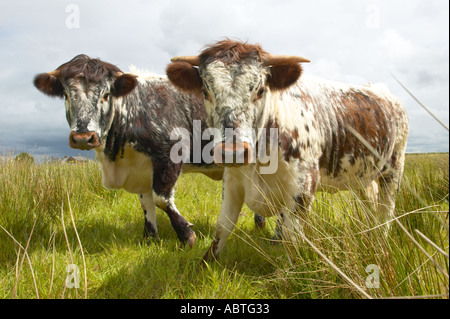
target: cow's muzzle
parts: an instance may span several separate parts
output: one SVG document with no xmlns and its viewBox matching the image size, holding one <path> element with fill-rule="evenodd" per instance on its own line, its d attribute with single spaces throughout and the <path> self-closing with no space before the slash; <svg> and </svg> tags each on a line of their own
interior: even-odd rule
<svg viewBox="0 0 450 319">
<path fill-rule="evenodd" d="M 99 147 L 101 144 L 97 134 L 93 131 L 89 132 L 83 132 L 81 133 L 72 131 L 70 134 L 69 139 L 69 143 L 71 148 L 83 150 L 90 150 Z"/>
<path fill-rule="evenodd" d="M 214 161 L 217 165 L 231 167 L 236 167 L 249 164 L 255 162 L 253 147 L 249 143 L 245 142 L 241 142 L 231 143 L 222 142 L 217 144 L 214 148 Z"/>
</svg>

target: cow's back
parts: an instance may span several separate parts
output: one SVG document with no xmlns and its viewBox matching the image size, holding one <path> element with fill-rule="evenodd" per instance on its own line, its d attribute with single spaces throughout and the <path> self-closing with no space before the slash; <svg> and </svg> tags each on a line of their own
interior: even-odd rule
<svg viewBox="0 0 450 319">
<path fill-rule="evenodd" d="M 319 152 L 315 151 L 315 155 L 319 157 L 319 165 L 321 173 L 321 184 L 331 192 L 335 188 L 340 189 L 349 187 L 349 180 L 353 183 L 356 179 L 370 181 L 380 174 L 384 174 L 391 166 L 395 168 L 399 165 L 398 160 L 404 155 L 409 127 L 406 112 L 401 102 L 388 91 L 387 87 L 382 84 L 362 86 L 356 86 L 328 81 L 312 77 L 304 77 L 286 93 L 295 100 L 296 109 L 295 113 L 299 115 L 297 124 L 309 138 L 302 143 L 314 149 L 311 144 L 318 144 Z M 310 126 L 306 133 L 302 125 L 302 120 L 308 119 L 308 113 Z"/>
</svg>

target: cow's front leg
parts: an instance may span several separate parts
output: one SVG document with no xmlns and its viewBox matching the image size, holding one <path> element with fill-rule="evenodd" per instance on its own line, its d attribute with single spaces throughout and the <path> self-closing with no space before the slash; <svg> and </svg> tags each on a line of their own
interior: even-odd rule
<svg viewBox="0 0 450 319">
<path fill-rule="evenodd" d="M 244 200 L 244 191 L 240 182 L 233 177 L 225 174 L 223 184 L 223 197 L 221 211 L 216 225 L 215 236 L 213 241 L 210 247 L 202 259 L 208 261 L 215 260 L 221 252 L 228 237 L 234 228 L 239 216 Z"/>
<path fill-rule="evenodd" d="M 296 243 L 303 240 L 303 236 L 305 233 L 305 229 L 307 225 L 308 219 L 312 206 L 314 199 L 314 194 L 307 192 L 309 193 L 302 194 L 296 197 L 295 202 L 295 207 L 293 211 L 287 211 L 282 214 L 281 218 L 282 228 L 281 237 L 293 243 Z"/>
<path fill-rule="evenodd" d="M 145 222 L 144 227 L 144 239 L 150 237 L 158 238 L 158 235 L 155 210 L 155 204 L 153 198 L 153 192 L 151 191 L 144 194 L 140 194 L 139 197 L 142 209 L 143 209 L 145 218 L 144 221 Z"/>
<path fill-rule="evenodd" d="M 171 222 L 171 224 L 177 235 L 179 239 L 183 244 L 187 244 L 191 247 L 193 246 L 196 240 L 196 236 L 194 231 L 190 228 L 194 224 L 189 223 L 179 212 L 174 202 L 173 189 L 171 193 L 168 197 L 167 195 L 154 193 L 154 199 L 158 207 L 166 212 Z"/>
<path fill-rule="evenodd" d="M 179 212 L 174 201 L 174 187 L 181 171 L 181 164 L 166 163 L 166 165 L 162 165 L 154 164 L 153 181 L 153 190 L 154 200 L 157 206 L 166 212 L 179 239 L 184 244 L 186 243 L 192 247 L 196 240 L 195 232 L 190 227 L 193 225 L 187 221 Z"/>
</svg>

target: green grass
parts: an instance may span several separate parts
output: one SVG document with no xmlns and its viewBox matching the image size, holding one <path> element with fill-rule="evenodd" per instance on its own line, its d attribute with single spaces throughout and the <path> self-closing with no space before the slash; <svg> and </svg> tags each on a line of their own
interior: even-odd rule
<svg viewBox="0 0 450 319">
<path fill-rule="evenodd" d="M 360 201 L 352 191 L 333 195 L 319 193 L 305 230 L 307 240 L 294 245 L 286 243 L 275 245 L 270 242 L 275 226 L 275 220 L 269 220 L 265 230 L 256 230 L 253 224 L 253 213 L 245 207 L 235 230 L 229 239 L 219 261 L 201 269 L 199 262 L 212 241 L 221 203 L 221 184 L 198 174 L 183 175 L 176 186 L 176 203 L 180 211 L 194 226 L 198 241 L 192 249 L 180 244 L 167 216 L 161 210 L 156 211 L 160 239 L 142 242 L 143 216 L 137 196 L 123 191 L 110 191 L 103 189 L 98 162 L 79 165 L 47 164 L 35 165 L 28 162 L 6 162 L 0 164 L 0 298 L 275 298 L 365 298 L 436 296 L 448 298 L 449 281 L 448 277 L 449 259 L 435 247 L 440 247 L 448 256 L 448 234 L 449 154 L 420 154 L 407 156 L 403 184 L 397 196 L 396 218 L 387 237 L 384 233 L 385 226 L 377 227 L 379 221 L 369 202 Z M 66 268 L 70 263 L 79 266 L 80 288 L 66 287 Z M 366 288 L 367 265 L 376 265 L 380 271 L 380 288 Z"/>
</svg>

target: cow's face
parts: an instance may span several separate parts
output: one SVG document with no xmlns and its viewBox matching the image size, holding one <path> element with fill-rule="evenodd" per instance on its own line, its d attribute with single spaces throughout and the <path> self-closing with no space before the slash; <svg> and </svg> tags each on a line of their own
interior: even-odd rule
<svg viewBox="0 0 450 319">
<path fill-rule="evenodd" d="M 215 163 L 227 165 L 246 164 L 254 161 L 254 144 L 257 128 L 261 128 L 263 123 L 257 123 L 264 108 L 267 86 L 267 67 L 263 67 L 261 63 L 256 60 L 228 65 L 218 59 L 199 69 L 203 85 L 202 90 L 207 116 L 208 126 L 219 129 L 222 136 L 221 141 L 216 141 L 214 152 Z M 226 159 L 226 152 L 234 154 Z M 239 156 L 244 159 L 239 161 Z"/>
<path fill-rule="evenodd" d="M 102 141 L 106 136 L 114 116 L 117 99 L 130 93 L 137 86 L 137 81 L 134 75 L 124 74 L 116 67 L 96 59 L 91 59 L 81 54 L 54 71 L 37 75 L 34 81 L 35 86 L 44 93 L 51 96 L 65 98 L 66 115 L 71 131 L 69 138 L 69 145 L 73 148 L 87 150 L 102 147 Z"/>
<path fill-rule="evenodd" d="M 264 120 L 271 91 L 284 90 L 297 81 L 302 71 L 299 62 L 308 62 L 306 58 L 272 56 L 256 45 L 250 45 L 230 41 L 226 43 L 220 41 L 217 47 L 212 47 L 206 50 L 198 57 L 185 57 L 172 59 L 173 63 L 169 65 L 166 71 L 169 79 L 174 85 L 185 91 L 203 94 L 207 115 L 208 125 L 220 130 L 222 137 L 221 141 L 217 141 L 214 150 L 214 159 L 217 164 L 230 165 L 247 164 L 253 162 L 255 158 L 254 143 L 257 138 L 256 134 L 265 126 Z M 243 161 L 235 161 L 239 158 L 243 158 Z"/>
</svg>

